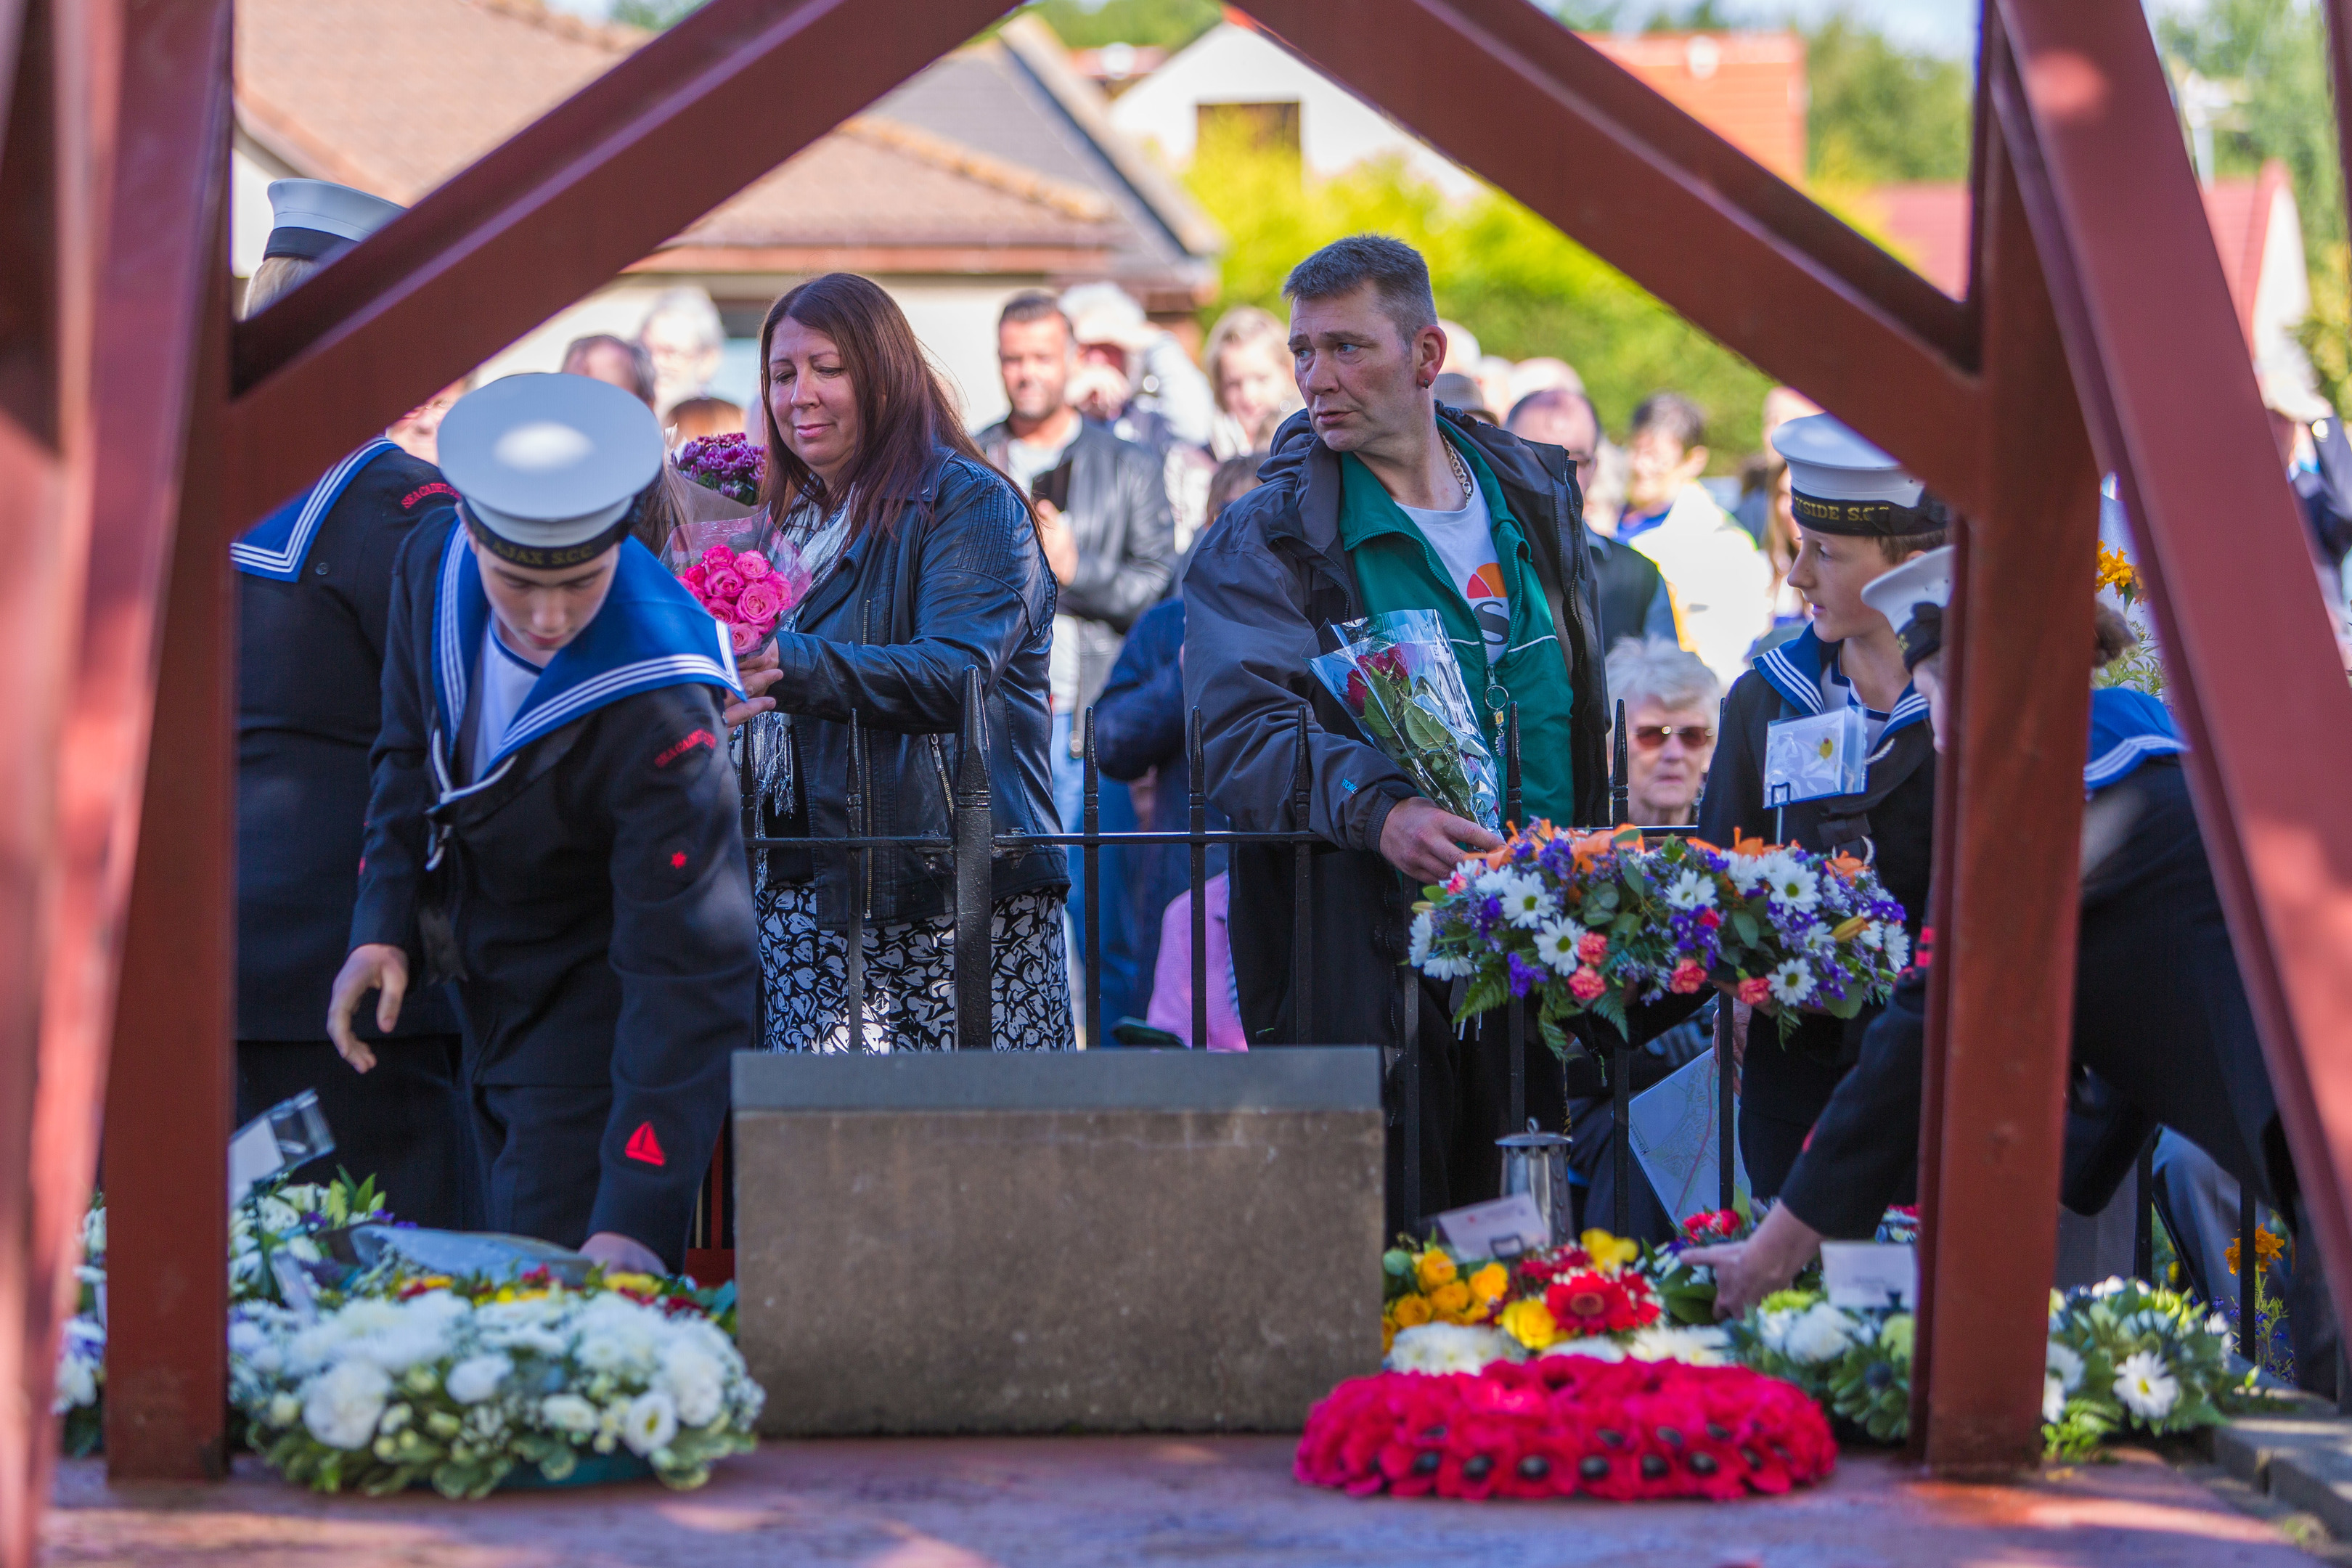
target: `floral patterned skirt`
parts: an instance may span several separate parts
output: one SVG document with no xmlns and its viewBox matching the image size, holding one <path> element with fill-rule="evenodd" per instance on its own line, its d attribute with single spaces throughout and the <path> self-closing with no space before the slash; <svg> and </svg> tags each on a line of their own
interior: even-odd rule
<svg viewBox="0 0 2352 1568">
<path fill-rule="evenodd" d="M 763 1048 L 778 1051 L 847 1052 L 846 935 L 817 925 L 814 887 L 771 882 L 757 892 L 766 1024 Z M 1042 890 L 1012 895 L 992 906 L 992 1041 L 996 1050 L 1062 1050 L 1075 1047 L 1062 897 Z M 877 1052 L 950 1050 L 955 1045 L 952 918 L 945 916 L 911 921 L 866 923 L 863 935 L 865 1049 Z"/>
</svg>

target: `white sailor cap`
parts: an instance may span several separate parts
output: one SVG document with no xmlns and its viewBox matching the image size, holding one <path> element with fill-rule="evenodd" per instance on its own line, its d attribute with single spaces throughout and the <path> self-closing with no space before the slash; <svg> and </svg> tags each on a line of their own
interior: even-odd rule
<svg viewBox="0 0 2352 1568">
<path fill-rule="evenodd" d="M 464 395 L 448 412 L 438 429 L 438 466 L 463 500 L 463 510 L 475 538 L 499 558 L 534 569 L 559 569 L 593 559 L 619 542 L 634 521 L 636 500 L 660 474 L 664 460 L 663 434 L 650 408 L 627 392 L 590 377 L 559 373 L 507 376 Z"/>
<path fill-rule="evenodd" d="M 272 182 L 268 188 L 274 222 L 264 253 L 265 257 L 323 258 L 370 236 L 404 210 L 401 205 L 349 186 L 315 179 L 286 179 Z"/>
<path fill-rule="evenodd" d="M 1790 465 L 1792 510 L 1801 528 L 1826 533 L 1873 536 L 1897 536 L 1937 531 L 1951 525 L 1946 508 L 1892 458 L 1825 413 L 1784 421 L 1772 435 L 1773 447 Z"/>
<path fill-rule="evenodd" d="M 1956 551 L 1948 545 L 1919 555 L 1873 580 L 1860 591 L 1864 602 L 1895 626 L 1908 670 L 1940 649 L 1943 616 L 1951 599 Z"/>
</svg>

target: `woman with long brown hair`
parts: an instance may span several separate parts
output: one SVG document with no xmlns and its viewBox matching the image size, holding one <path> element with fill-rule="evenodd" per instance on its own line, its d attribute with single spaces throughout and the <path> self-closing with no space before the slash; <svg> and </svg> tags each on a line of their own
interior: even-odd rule
<svg viewBox="0 0 2352 1568">
<path fill-rule="evenodd" d="M 979 455 L 898 304 L 870 279 L 836 272 L 804 282 L 778 300 L 762 323 L 761 429 L 767 450 L 766 531 L 794 545 L 814 581 L 776 637 L 778 713 L 751 721 L 746 781 L 764 831 L 773 836 L 950 835 L 967 669 L 982 675 L 985 763 L 998 834 L 1056 832 L 1050 786 L 1047 658 L 1055 595 L 1027 504 L 1009 480 Z M 953 1046 L 951 858 L 938 852 L 894 848 L 870 852 L 854 885 L 846 852 L 773 850 L 756 863 L 769 1049 L 835 1051 L 848 1048 L 845 930 L 853 911 L 863 916 L 864 1042 L 874 1050 L 947 1049 Z M 992 858 L 992 1038 L 997 1049 L 1068 1048 L 1073 1043 L 1062 908 L 1069 879 L 1060 848 L 1037 847 Z M 850 819 L 854 725 L 864 764 L 862 820 Z"/>
</svg>

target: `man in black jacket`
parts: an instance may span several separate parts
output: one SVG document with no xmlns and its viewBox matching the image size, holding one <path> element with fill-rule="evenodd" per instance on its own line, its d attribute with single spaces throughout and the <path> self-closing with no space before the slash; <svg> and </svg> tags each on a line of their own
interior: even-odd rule
<svg viewBox="0 0 2352 1568">
<path fill-rule="evenodd" d="M 456 495 L 436 468 L 381 436 L 362 445 L 229 547 L 239 579 L 236 1106 L 240 1123 L 306 1089 L 316 1093 L 338 1146 L 322 1168 L 373 1177 L 398 1215 L 428 1226 L 461 1226 L 473 1217 L 457 1020 L 440 987 L 420 988 L 388 1037 L 373 1041 L 380 1067 L 362 1078 L 340 1060 L 321 1027 L 356 892 L 395 560 L 412 531 L 446 520 Z M 403 210 L 371 195 L 326 182 L 288 179 L 270 185 L 275 224 L 245 305 L 249 317 Z"/>
<path fill-rule="evenodd" d="M 375 1056 L 350 1026 L 361 998 L 378 990 L 380 1026 L 395 1023 L 415 964 L 454 979 L 488 1228 L 541 1237 L 616 1268 L 675 1272 L 727 1105 L 730 1053 L 751 1043 L 757 1008 L 757 937 L 721 701 L 740 690 L 725 632 L 629 532 L 664 461 L 653 414 L 625 393 L 582 376 L 533 374 L 495 382 L 458 403 L 440 429 L 442 466 L 464 500 L 457 519 L 417 530 L 403 555 L 394 596 L 359 898 L 328 1024 L 339 1050 L 364 1073 Z"/>
<path fill-rule="evenodd" d="M 1173 521 L 1161 458 L 1146 447 L 1122 439 L 1108 426 L 1086 419 L 1066 400 L 1067 383 L 1076 364 L 1076 341 L 1071 324 L 1053 295 L 1034 291 L 1017 296 L 1003 310 L 999 329 L 1000 366 L 1011 413 L 975 437 L 985 455 L 1030 492 L 1036 505 L 1046 561 L 1059 584 L 1049 671 L 1054 711 L 1053 758 L 1055 804 L 1066 831 L 1077 831 L 1082 807 L 1084 714 L 1099 694 L 1136 619 L 1166 595 L 1173 574 Z M 1074 879 L 1068 904 L 1087 963 L 1102 964 L 1105 1016 L 1142 1012 L 1134 994 L 1139 976 L 1113 971 L 1108 960 L 1134 949 L 1112 926 L 1126 908 L 1121 852 L 1107 851 L 1101 868 L 1105 939 L 1097 951 L 1083 901 L 1083 879 Z M 1136 826 L 1127 786 L 1103 781 L 1100 827 L 1108 832 Z"/>
<path fill-rule="evenodd" d="M 1483 504 L 1494 522 L 1487 551 L 1498 561 L 1507 533 L 1509 577 L 1537 589 L 1483 605 L 1497 627 L 1531 617 L 1553 628 L 1533 648 L 1507 647 L 1491 667 L 1475 650 L 1464 660 L 1473 694 L 1493 690 L 1495 672 L 1540 683 L 1508 693 L 1525 710 L 1538 698 L 1564 720 L 1528 738 L 1546 754 L 1554 816 L 1596 824 L 1606 815 L 1603 679 L 1587 621 L 1580 497 L 1571 462 L 1559 448 L 1533 445 L 1435 404 L 1431 388 L 1445 353 L 1423 264 L 1409 247 L 1369 236 L 1337 242 L 1295 269 L 1287 284 L 1296 374 L 1307 406 L 1277 431 L 1263 485 L 1234 502 L 1206 534 L 1186 574 L 1185 699 L 1202 710 L 1211 795 L 1242 830 L 1309 830 L 1328 842 L 1312 860 L 1313 952 L 1291 951 L 1293 860 L 1289 849 L 1236 846 L 1232 857 L 1232 930 L 1242 1020 L 1252 1045 L 1346 1043 L 1402 1047 L 1406 984 L 1419 985 L 1423 1180 L 1417 1195 L 1402 1180 L 1399 1118 L 1391 1115 L 1391 1222 L 1494 1195 L 1499 1163 L 1492 1140 L 1507 1131 L 1505 1030 L 1475 1026 L 1457 1037 L 1449 988 L 1402 974 L 1412 903 L 1467 852 L 1498 840 L 1480 825 L 1453 816 L 1417 794 L 1319 686 L 1307 662 L 1337 644 L 1331 627 L 1389 605 L 1367 590 L 1367 573 L 1393 584 L 1399 559 L 1409 559 L 1419 515 L 1456 519 Z M 1566 1115 L 1560 1068 L 1539 1046 L 1529 1050 L 1528 1110 L 1556 1129 Z M 1343 517 L 1352 510 L 1393 510 L 1381 539 L 1351 549 L 1342 542 Z M 1303 811 L 1293 805 L 1300 708 L 1309 708 Z M 1402 542 L 1409 554 L 1373 559 L 1370 543 Z"/>
</svg>

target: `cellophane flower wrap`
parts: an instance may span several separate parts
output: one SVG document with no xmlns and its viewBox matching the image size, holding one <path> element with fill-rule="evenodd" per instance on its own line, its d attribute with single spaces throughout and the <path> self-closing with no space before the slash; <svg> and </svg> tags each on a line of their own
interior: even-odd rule
<svg viewBox="0 0 2352 1568">
<path fill-rule="evenodd" d="M 593 1275 L 584 1288 L 568 1288 L 540 1272 L 504 1283 L 415 1279 L 393 1294 L 352 1297 L 306 1323 L 287 1309 L 259 1303 L 237 1309 L 231 1324 L 231 1398 L 247 1420 L 252 1446 L 289 1478 L 324 1491 L 354 1489 L 379 1495 L 425 1483 L 450 1498 L 481 1497 L 525 1465 L 549 1481 L 562 1481 L 590 1455 L 634 1454 L 671 1488 L 699 1486 L 716 1459 L 756 1447 L 753 1427 L 764 1398 L 727 1333 L 692 1303 L 647 1276 Z"/>
<path fill-rule="evenodd" d="M 1452 814 L 1500 832 L 1497 773 L 1458 662 L 1437 612 L 1426 610 L 1389 611 L 1339 626 L 1347 646 L 1309 660 L 1309 668 L 1378 748 L 1408 774 L 1419 793 Z"/>
<path fill-rule="evenodd" d="M 1687 836 L 1646 840 L 1637 828 L 1570 835 L 1538 821 L 1490 853 L 1464 860 L 1444 883 L 1428 887 L 1412 922 L 1409 962 L 1434 979 L 1468 982 L 1456 1018 L 1465 1020 L 1516 997 L 1534 997 L 1542 1037 L 1563 1058 L 1575 1051 L 1562 1025 L 1590 1012 L 1625 1030 L 1631 1007 L 1717 985 L 1777 1016 L 1784 1037 L 1802 1007 L 1851 1017 L 1866 1003 L 1885 1000 L 1909 953 L 1903 910 L 1866 864 L 1745 839 L 1728 852 Z"/>
<path fill-rule="evenodd" d="M 729 433 L 691 439 L 679 447 L 673 460 L 680 474 L 744 506 L 757 506 L 764 471 L 764 451 L 741 433 Z"/>
<path fill-rule="evenodd" d="M 738 550 L 726 543 L 712 543 L 702 550 L 699 558 L 678 573 L 678 580 L 715 618 L 729 628 L 732 647 L 739 656 L 753 652 L 772 636 L 780 621 L 798 604 L 810 586 L 811 577 L 792 543 L 780 538 L 770 542 L 764 550 Z"/>
</svg>

